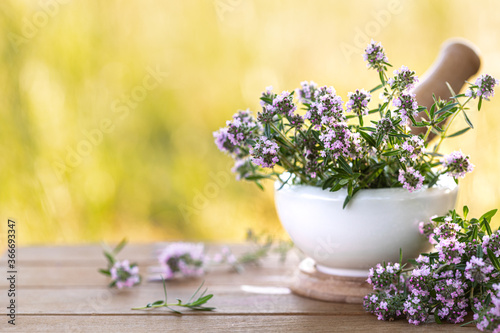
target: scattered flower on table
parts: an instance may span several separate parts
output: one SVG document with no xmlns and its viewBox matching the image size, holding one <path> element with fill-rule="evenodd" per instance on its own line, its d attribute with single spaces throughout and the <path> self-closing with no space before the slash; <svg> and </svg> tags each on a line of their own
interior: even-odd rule
<svg viewBox="0 0 500 333">
<path fill-rule="evenodd" d="M 110 270 L 112 281 L 112 285 L 115 285 L 119 290 L 125 287 L 130 288 L 134 286 L 139 284 L 141 280 L 139 273 L 139 267 L 135 264 L 130 264 L 128 260 L 121 261 L 116 261 L 113 266 Z"/>
<path fill-rule="evenodd" d="M 142 280 L 137 263 L 130 263 L 129 260 L 117 260 L 116 257 L 125 246 L 127 242 L 124 238 L 113 250 L 105 250 L 103 252 L 108 264 L 106 269 L 99 269 L 99 272 L 110 277 L 111 281 L 108 287 L 115 287 L 119 289 L 130 288 L 140 284 Z"/>
<path fill-rule="evenodd" d="M 171 279 L 177 277 L 199 277 L 204 275 L 206 258 L 204 251 L 204 245 L 201 243 L 176 242 L 167 245 L 159 254 L 158 259 L 162 269 L 162 274 L 165 279 Z"/>
<path fill-rule="evenodd" d="M 213 256 L 213 261 L 218 264 L 227 263 L 231 265 L 236 265 L 238 260 L 234 254 L 232 252 L 228 246 L 223 246 L 220 251 Z"/>
</svg>

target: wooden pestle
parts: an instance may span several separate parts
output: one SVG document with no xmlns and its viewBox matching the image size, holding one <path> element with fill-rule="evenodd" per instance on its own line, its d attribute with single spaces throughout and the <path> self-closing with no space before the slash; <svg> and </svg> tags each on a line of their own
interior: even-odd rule
<svg viewBox="0 0 500 333">
<path fill-rule="evenodd" d="M 443 44 L 440 52 L 434 63 L 422 77 L 419 84 L 414 88 L 413 93 L 415 93 L 419 105 L 424 106 L 430 109 L 434 102 L 432 95 L 443 100 L 447 100 L 452 96 L 446 84 L 447 81 L 453 89 L 455 93 L 459 93 L 466 80 L 478 72 L 480 65 L 480 59 L 475 46 L 465 40 L 451 39 Z M 416 134 L 425 133 L 426 129 L 424 126 L 417 128 L 412 128 L 412 133 Z M 416 119 L 428 118 L 422 111 Z M 435 135 L 431 132 L 428 140 L 431 140 Z"/>
</svg>

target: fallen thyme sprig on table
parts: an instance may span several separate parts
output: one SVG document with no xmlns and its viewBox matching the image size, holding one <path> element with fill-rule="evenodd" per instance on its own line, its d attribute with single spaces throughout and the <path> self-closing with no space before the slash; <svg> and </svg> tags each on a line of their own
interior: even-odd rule
<svg viewBox="0 0 500 333">
<path fill-rule="evenodd" d="M 103 253 L 107 260 L 108 264 L 106 269 L 97 269 L 100 273 L 110 277 L 112 280 L 108 287 L 115 287 L 119 289 L 132 287 L 140 284 L 142 279 L 139 273 L 139 268 L 137 263 L 131 263 L 127 260 L 120 261 L 116 259 L 116 257 L 120 251 L 124 248 L 127 243 L 126 239 L 123 239 L 113 250 L 109 249 L 106 245 Z"/>
<path fill-rule="evenodd" d="M 155 308 L 165 307 L 173 312 L 177 314 L 182 314 L 181 312 L 172 308 L 173 306 L 180 307 L 188 308 L 192 310 L 201 311 L 211 311 L 215 309 L 215 307 L 210 307 L 202 306 L 206 303 L 213 297 L 213 294 L 204 295 L 208 289 L 205 289 L 199 297 L 196 296 L 199 292 L 204 284 L 204 281 L 202 283 L 188 301 L 187 303 L 183 303 L 182 300 L 177 298 L 177 303 L 167 303 L 167 295 L 165 279 L 162 277 L 164 293 L 164 300 L 160 300 L 150 303 L 143 307 L 132 308 L 132 310 L 145 310 Z M 196 300 L 192 300 L 196 298 Z"/>
</svg>

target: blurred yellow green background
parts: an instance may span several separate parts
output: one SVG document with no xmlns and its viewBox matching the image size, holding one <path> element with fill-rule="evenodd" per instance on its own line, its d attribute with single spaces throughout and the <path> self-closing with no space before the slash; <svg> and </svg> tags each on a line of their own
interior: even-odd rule
<svg viewBox="0 0 500 333">
<path fill-rule="evenodd" d="M 263 193 L 254 184 L 237 182 L 230 173 L 231 159 L 216 150 L 211 133 L 220 127 L 239 109 L 259 110 L 259 95 L 266 86 L 273 85 L 276 91 L 295 89 L 302 80 L 313 80 L 321 85 L 333 85 L 341 96 L 357 88 L 372 88 L 377 82 L 377 73 L 367 70 L 361 56 L 364 44 L 372 38 L 383 43 L 391 63 L 397 68 L 404 64 L 422 74 L 431 65 L 444 41 L 452 36 L 470 39 L 481 51 L 483 71 L 500 78 L 500 46 L 498 40 L 500 3 L 493 1 L 422 1 L 333 1 L 205 0 L 201 1 L 119 0 L 2 0 L 0 4 L 0 191 L 1 231 L 5 236 L 8 217 L 18 221 L 18 241 L 22 244 L 50 244 L 95 242 L 102 240 L 113 242 L 125 237 L 134 242 L 180 239 L 227 241 L 241 240 L 247 228 L 283 234 L 274 209 L 271 183 Z M 473 215 L 500 206 L 500 134 L 500 92 L 495 100 L 469 116 L 477 129 L 446 143 L 443 152 L 461 148 L 476 165 L 475 172 L 462 181 L 458 205 L 468 204 Z"/>
</svg>

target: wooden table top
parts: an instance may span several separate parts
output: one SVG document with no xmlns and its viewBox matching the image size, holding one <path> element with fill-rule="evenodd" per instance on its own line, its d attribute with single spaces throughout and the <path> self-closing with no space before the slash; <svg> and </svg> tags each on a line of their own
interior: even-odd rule
<svg viewBox="0 0 500 333">
<path fill-rule="evenodd" d="M 410 325 L 404 320 L 389 322 L 378 321 L 375 316 L 365 313 L 361 305 L 322 302 L 305 298 L 287 292 L 286 288 L 299 262 L 298 256 L 293 254 L 282 264 L 276 255 L 271 255 L 257 267 L 250 266 L 241 274 L 232 271 L 225 267 L 215 267 L 204 277 L 205 285 L 214 296 L 206 305 L 217 307 L 214 312 L 198 312 L 185 310 L 182 315 L 177 315 L 164 308 L 142 311 L 130 309 L 162 298 L 163 288 L 161 283 L 144 280 L 141 285 L 128 290 L 107 289 L 109 279 L 97 272 L 97 268 L 104 268 L 106 263 L 99 245 L 63 247 L 26 247 L 17 249 L 16 304 L 16 326 L 9 325 L 7 316 L 9 300 L 7 294 L 8 282 L 5 277 L 0 280 L 1 293 L 0 300 L 1 315 L 0 332 L 112 332 L 195 331 L 216 332 L 221 331 L 236 332 L 240 331 L 261 332 L 317 332 L 402 331 L 435 332 L 454 331 L 459 332 L 478 331 L 474 326 L 462 327 L 450 324 L 439 325 L 434 323 L 418 326 Z M 155 253 L 160 244 L 134 245 L 128 244 L 117 258 L 139 263 L 143 277 L 149 268 L 157 265 Z M 187 301 L 202 280 L 167 281 L 168 298 L 171 302 L 178 298 Z M 7 258 L 4 253 L 1 262 L 2 273 L 7 276 Z M 231 247 L 235 253 L 245 251 L 245 246 Z M 211 245 L 212 250 L 218 246 Z"/>
</svg>

